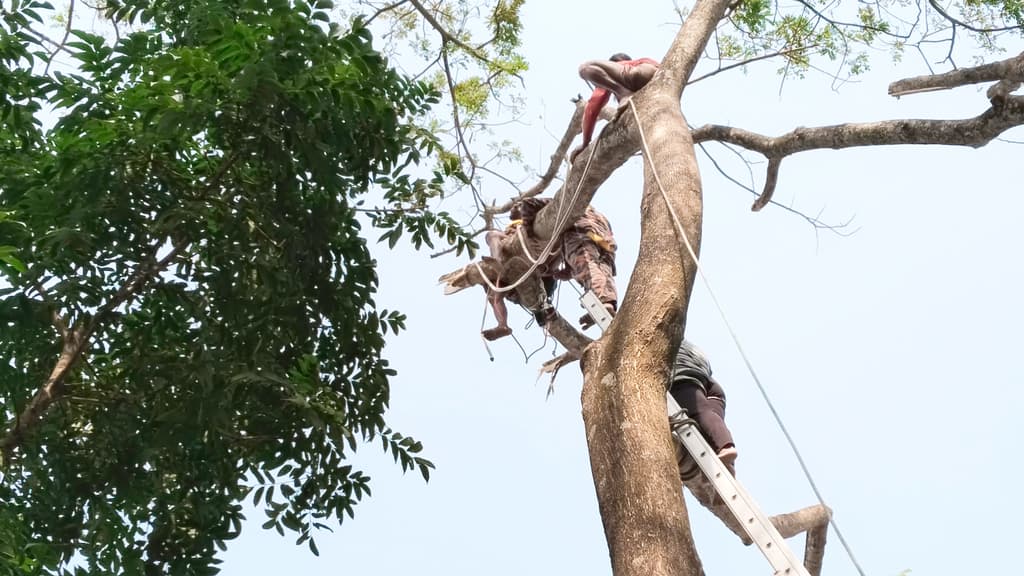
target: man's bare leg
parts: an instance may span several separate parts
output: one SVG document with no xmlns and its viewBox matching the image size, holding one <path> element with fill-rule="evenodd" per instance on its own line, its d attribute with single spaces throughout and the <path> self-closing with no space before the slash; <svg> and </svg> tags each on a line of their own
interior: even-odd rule
<svg viewBox="0 0 1024 576">
<path fill-rule="evenodd" d="M 580 65 L 578 72 L 582 78 L 598 87 L 606 89 L 612 92 L 620 103 L 624 103 L 630 96 L 647 84 L 658 70 L 657 66 L 647 63 L 643 63 L 633 66 L 628 66 L 608 60 L 589 60 Z"/>
<path fill-rule="evenodd" d="M 486 340 L 492 341 L 510 335 L 512 331 L 508 324 L 508 315 L 504 294 L 488 290 L 487 293 L 488 300 L 491 306 L 498 324 L 496 327 L 481 331 L 483 336 Z"/>
<path fill-rule="evenodd" d="M 582 78 L 598 87 L 609 90 L 620 100 L 634 93 L 623 83 L 625 66 L 609 60 L 588 60 L 579 66 L 578 73 Z"/>
</svg>

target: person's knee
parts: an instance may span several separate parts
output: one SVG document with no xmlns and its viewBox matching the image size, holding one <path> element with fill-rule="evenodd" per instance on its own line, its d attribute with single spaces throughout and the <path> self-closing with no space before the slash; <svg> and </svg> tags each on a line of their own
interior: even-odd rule
<svg viewBox="0 0 1024 576">
<path fill-rule="evenodd" d="M 603 74 L 603 70 L 600 64 L 603 61 L 597 60 L 589 60 L 580 64 L 578 68 L 578 74 L 584 79 L 593 82 L 595 77 L 599 77 Z"/>
<path fill-rule="evenodd" d="M 582 63 L 578 70 L 580 76 L 585 80 L 599 87 L 609 90 L 618 95 L 625 89 L 622 83 L 623 75 L 623 67 L 616 63 L 604 60 L 592 60 Z"/>
</svg>

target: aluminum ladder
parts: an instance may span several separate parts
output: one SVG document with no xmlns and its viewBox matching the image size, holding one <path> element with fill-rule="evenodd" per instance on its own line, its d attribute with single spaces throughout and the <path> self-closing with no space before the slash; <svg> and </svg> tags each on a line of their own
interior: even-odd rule
<svg viewBox="0 0 1024 576">
<path fill-rule="evenodd" d="M 699 430 L 694 420 L 690 418 L 671 395 L 666 393 L 668 414 L 672 434 L 697 464 L 718 495 L 742 527 L 747 536 L 758 547 L 774 570 L 775 576 L 809 576 L 809 572 L 793 554 L 773 524 L 763 513 L 750 495 L 727 469 L 711 448 Z M 612 317 L 593 293 L 588 289 L 581 298 L 582 304 L 603 332 L 611 325 Z"/>
</svg>

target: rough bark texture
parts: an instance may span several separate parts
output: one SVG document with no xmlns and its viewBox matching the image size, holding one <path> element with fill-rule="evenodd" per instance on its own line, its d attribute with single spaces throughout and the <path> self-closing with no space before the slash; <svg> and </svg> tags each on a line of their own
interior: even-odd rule
<svg viewBox="0 0 1024 576">
<path fill-rule="evenodd" d="M 839 149 L 852 147 L 909 144 L 954 145 L 977 147 L 985 145 L 1004 131 L 1024 123 L 1024 96 L 1008 96 L 1002 107 L 989 109 L 974 118 L 955 120 L 909 119 L 800 128 L 775 138 L 728 126 L 707 125 L 694 130 L 693 139 L 697 142 L 714 140 L 734 144 L 763 154 L 768 157 L 782 157 L 809 150 L 826 148 Z"/>
<path fill-rule="evenodd" d="M 635 136 L 646 141 L 640 250 L 634 270 L 612 328 L 585 352 L 582 404 L 592 470 L 615 576 L 650 575 L 696 576 L 704 573 L 692 539 L 665 410 L 665 394 L 671 355 L 682 337 L 696 267 L 675 227 L 668 206 L 678 215 L 694 250 L 699 250 L 702 203 L 699 172 L 690 134 L 680 109 L 679 96 L 715 24 L 720 20 L 729 2 L 723 0 L 698 1 L 650 84 L 631 98 L 640 122 Z M 625 110 L 611 126 L 634 126 L 632 110 Z M 595 157 L 603 162 L 617 149 L 600 145 Z M 634 139 L 632 147 L 622 146 L 628 156 L 641 143 Z"/>
<path fill-rule="evenodd" d="M 1020 81 L 1024 80 L 1024 52 L 1012 58 L 975 67 L 959 69 L 941 74 L 921 76 L 900 80 L 889 85 L 888 94 L 897 97 L 910 94 L 928 91 L 947 89 L 972 84 L 1002 80 Z"/>
<path fill-rule="evenodd" d="M 633 100 L 640 113 L 640 123 L 651 157 L 645 158 L 640 253 L 620 310 L 609 333 L 584 356 L 583 415 L 601 512 L 615 575 L 698 574 L 703 573 L 691 536 L 685 505 L 680 495 L 679 472 L 670 438 L 665 409 L 665 393 L 671 354 L 682 335 L 686 309 L 696 269 L 676 231 L 666 200 L 681 220 L 693 249 L 699 248 L 702 207 L 699 173 L 688 132 L 674 95 L 653 91 L 638 93 Z M 657 180 L 651 165 L 659 167 Z"/>
</svg>

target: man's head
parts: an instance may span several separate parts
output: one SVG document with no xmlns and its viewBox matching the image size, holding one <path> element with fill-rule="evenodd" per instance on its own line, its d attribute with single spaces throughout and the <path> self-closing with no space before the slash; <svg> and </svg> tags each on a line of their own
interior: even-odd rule
<svg viewBox="0 0 1024 576">
<path fill-rule="evenodd" d="M 609 59 L 610 61 L 615 62 L 626 61 L 633 60 L 630 56 L 624 53 L 617 53 L 612 55 Z"/>
</svg>

